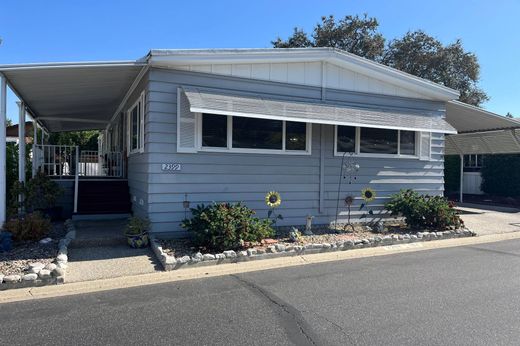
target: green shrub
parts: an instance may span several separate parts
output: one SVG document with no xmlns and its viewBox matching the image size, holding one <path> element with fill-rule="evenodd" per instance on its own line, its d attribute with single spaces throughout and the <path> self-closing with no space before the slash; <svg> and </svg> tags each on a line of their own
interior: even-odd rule
<svg viewBox="0 0 520 346">
<path fill-rule="evenodd" d="M 128 218 L 128 224 L 126 225 L 125 234 L 130 235 L 139 235 L 149 230 L 150 223 L 148 219 L 146 218 L 142 218 L 135 216 Z"/>
<path fill-rule="evenodd" d="M 482 189 L 486 194 L 497 195 L 508 197 L 516 197 L 520 196 L 520 155 L 516 154 L 517 155 L 485 155 L 483 162 L 483 166 L 481 171 L 482 179 Z"/>
<path fill-rule="evenodd" d="M 410 228 L 418 230 L 419 229 L 429 228 L 439 230 L 444 230 L 451 226 L 460 227 L 463 223 L 454 207 L 454 204 L 441 196 L 435 196 L 421 195 L 415 191 L 411 190 L 404 190 L 392 196 L 390 201 L 384 207 L 395 216 L 400 215 L 404 217 L 407 224 Z"/>
<path fill-rule="evenodd" d="M 4 228 L 12 234 L 14 240 L 20 241 L 35 240 L 39 240 L 45 237 L 50 231 L 52 226 L 50 220 L 46 218 L 39 212 L 34 212 L 15 218 L 10 219 L 5 223 Z"/>
<path fill-rule="evenodd" d="M 456 155 L 446 155 L 444 163 L 444 171 L 445 189 L 446 193 L 451 193 L 458 192 L 460 188 L 460 156 Z"/>
<path fill-rule="evenodd" d="M 19 208 L 23 208 L 27 212 L 32 212 L 38 210 L 45 210 L 54 207 L 59 196 L 63 193 L 63 189 L 59 187 L 59 185 L 43 173 L 39 172 L 32 178 L 28 180 L 25 184 L 15 181 L 11 189 L 12 193 L 9 209 L 9 214 L 13 216 L 17 214 Z M 21 204 L 18 200 L 18 195 L 23 193 L 24 199 Z"/>
<path fill-rule="evenodd" d="M 232 204 L 228 203 L 213 203 L 212 205 L 206 206 L 203 204 L 191 209 L 192 215 L 192 219 L 185 219 L 182 223 L 182 227 L 193 233 L 196 245 L 209 249 L 219 251 L 239 248 L 244 241 L 251 242 L 256 242 L 273 235 L 274 233 L 270 220 L 261 220 L 252 216 L 256 213 L 241 203 Z"/>
</svg>

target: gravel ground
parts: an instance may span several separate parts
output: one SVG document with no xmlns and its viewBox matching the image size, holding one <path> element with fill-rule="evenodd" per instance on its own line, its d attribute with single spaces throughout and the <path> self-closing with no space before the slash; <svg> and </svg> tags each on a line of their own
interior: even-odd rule
<svg viewBox="0 0 520 346">
<path fill-rule="evenodd" d="M 407 228 L 404 223 L 396 222 L 390 223 L 385 223 L 385 230 L 382 232 L 376 232 L 371 227 L 361 224 L 354 224 L 354 231 L 349 226 L 345 232 L 342 225 L 338 225 L 338 229 L 334 229 L 323 227 L 317 227 L 313 228 L 313 235 L 306 236 L 302 235 L 299 242 L 292 242 L 289 237 L 290 229 L 285 229 L 281 231 L 272 239 L 265 239 L 263 242 L 254 244 L 246 244 L 244 248 L 253 248 L 258 249 L 267 247 L 274 244 L 295 245 L 303 245 L 311 243 L 331 243 L 348 240 L 370 238 L 378 236 L 382 236 L 406 233 L 415 233 Z M 190 256 L 198 252 L 207 253 L 217 253 L 214 251 L 194 246 L 190 239 L 169 239 L 167 240 L 160 240 L 163 250 L 169 255 L 179 257 L 187 255 Z"/>
<path fill-rule="evenodd" d="M 18 274 L 22 274 L 28 267 L 29 263 L 38 262 L 42 263 L 45 265 L 54 261 L 57 255 L 58 245 L 60 239 L 63 238 L 66 233 L 62 223 L 53 223 L 53 227 L 48 237 L 52 238 L 52 241 L 46 244 L 40 244 L 38 241 L 34 242 L 30 241 L 22 242 L 14 242 L 12 250 L 8 252 L 0 252 L 0 273 L 5 275 Z"/>
</svg>

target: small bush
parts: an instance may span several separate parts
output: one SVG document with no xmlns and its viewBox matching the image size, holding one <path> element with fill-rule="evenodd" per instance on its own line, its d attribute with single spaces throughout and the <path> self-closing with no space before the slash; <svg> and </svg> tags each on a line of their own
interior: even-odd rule
<svg viewBox="0 0 520 346">
<path fill-rule="evenodd" d="M 200 205 L 191 209 L 193 217 L 182 222 L 182 227 L 193 233 L 195 243 L 200 246 L 210 249 L 219 251 L 239 248 L 244 241 L 251 242 L 256 242 L 273 235 L 274 231 L 271 226 L 271 220 L 261 220 L 252 216 L 256 213 L 241 203 L 232 204 L 228 203 L 214 203 L 208 206 Z"/>
<path fill-rule="evenodd" d="M 453 203 L 441 196 L 435 196 L 421 195 L 415 191 L 411 190 L 402 190 L 401 192 L 392 196 L 390 201 L 385 206 L 394 216 L 399 215 L 403 216 L 408 226 L 413 229 L 420 229 L 429 228 L 439 230 L 444 230 L 451 226 L 460 227 L 463 223 L 454 207 Z"/>
<path fill-rule="evenodd" d="M 4 226 L 5 230 L 6 230 L 12 234 L 14 240 L 20 241 L 35 240 L 39 240 L 43 238 L 48 234 L 52 227 L 51 223 L 49 219 L 42 216 L 41 212 L 35 212 L 33 213 L 29 213 L 21 217 L 17 218 L 13 218 L 7 221 Z"/>
<path fill-rule="evenodd" d="M 147 218 L 140 218 L 136 216 L 135 216 L 128 219 L 128 224 L 126 225 L 125 234 L 132 235 L 139 235 L 149 230 L 150 222 Z"/>
</svg>

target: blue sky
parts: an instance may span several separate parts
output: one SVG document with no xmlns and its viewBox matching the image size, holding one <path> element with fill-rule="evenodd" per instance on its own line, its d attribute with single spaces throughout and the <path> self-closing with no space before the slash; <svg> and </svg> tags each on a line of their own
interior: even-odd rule
<svg viewBox="0 0 520 346">
<path fill-rule="evenodd" d="M 408 1 L 333 0 L 309 1 L 302 0 L 228 1 L 136 1 L 132 0 L 66 1 L 1 0 L 0 8 L 0 36 L 4 41 L 0 48 L 0 64 L 34 62 L 135 59 L 144 56 L 150 48 L 207 48 L 270 47 L 270 41 L 279 36 L 285 38 L 290 35 L 294 26 L 299 26 L 310 32 L 320 16 L 332 14 L 339 17 L 349 14 L 367 13 L 380 21 L 380 30 L 386 38 L 399 37 L 409 30 L 422 29 L 446 43 L 461 38 L 466 49 L 477 54 L 481 65 L 481 86 L 492 98 L 483 107 L 500 115 L 509 112 L 520 118 L 520 69 L 518 65 L 520 54 L 520 27 L 517 23 L 520 12 L 520 0 L 479 1 L 466 0 Z M 9 95 L 8 116 L 12 118 L 17 114 L 14 95 Z"/>
</svg>

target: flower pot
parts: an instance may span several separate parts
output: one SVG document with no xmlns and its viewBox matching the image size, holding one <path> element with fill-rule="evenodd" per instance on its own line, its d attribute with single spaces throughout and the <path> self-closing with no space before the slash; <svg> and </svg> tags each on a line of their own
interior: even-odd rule
<svg viewBox="0 0 520 346">
<path fill-rule="evenodd" d="M 127 241 L 130 247 L 135 248 L 143 248 L 148 246 L 149 242 L 149 240 L 147 232 L 144 232 L 140 234 L 130 234 L 126 233 Z"/>
</svg>

